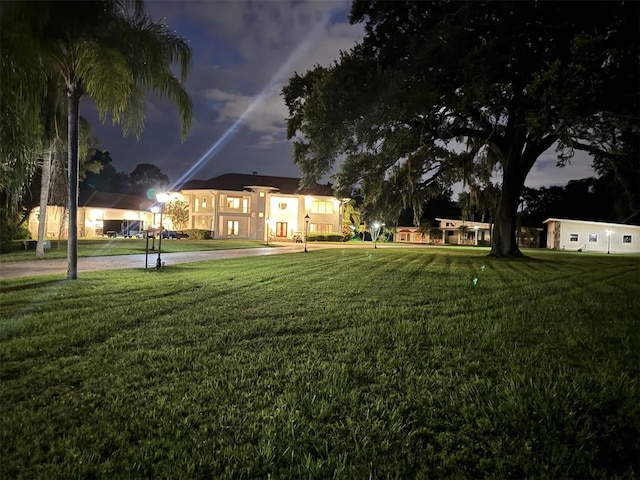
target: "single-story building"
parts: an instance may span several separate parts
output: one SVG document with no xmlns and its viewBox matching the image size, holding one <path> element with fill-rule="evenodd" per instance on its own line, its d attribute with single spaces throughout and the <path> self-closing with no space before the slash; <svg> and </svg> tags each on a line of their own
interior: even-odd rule
<svg viewBox="0 0 640 480">
<path fill-rule="evenodd" d="M 424 233 L 420 231 L 420 227 L 412 227 L 398 226 L 395 230 L 394 241 L 401 243 L 424 243 L 440 245 L 477 245 L 485 246 L 490 244 L 491 232 L 491 226 L 489 223 L 470 221 L 465 221 L 457 219 L 449 219 L 435 218 L 439 225 L 433 227 Z"/>
<path fill-rule="evenodd" d="M 118 232 L 132 230 L 138 231 L 152 227 L 157 219 L 150 210 L 155 201 L 132 195 L 93 191 L 80 192 L 78 202 L 78 237 L 92 237 L 104 235 L 109 231 Z M 68 220 L 65 207 L 54 205 L 48 205 L 46 213 L 45 238 L 67 238 Z M 29 232 L 32 238 L 37 238 L 40 208 L 36 207 L 31 212 L 28 221 Z"/>
<path fill-rule="evenodd" d="M 547 248 L 556 250 L 579 251 L 610 253 L 640 253 L 640 226 L 624 224 L 556 218 L 549 218 L 543 222 L 547 227 Z"/>
<path fill-rule="evenodd" d="M 442 244 L 447 245 L 466 245 L 485 246 L 490 245 L 491 233 L 491 224 L 482 222 L 468 221 L 453 219 L 449 219 L 435 218 L 439 223 L 439 228 L 442 232 Z"/>
</svg>

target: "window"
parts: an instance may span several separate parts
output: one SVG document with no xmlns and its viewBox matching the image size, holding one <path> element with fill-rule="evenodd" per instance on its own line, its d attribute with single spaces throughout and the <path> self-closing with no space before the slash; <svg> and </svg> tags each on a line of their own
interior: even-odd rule
<svg viewBox="0 0 640 480">
<path fill-rule="evenodd" d="M 311 213 L 320 214 L 333 214 L 334 212 L 333 205 L 333 201 L 311 201 Z"/>
<path fill-rule="evenodd" d="M 227 223 L 227 234 L 237 236 L 239 233 L 239 222 L 237 221 L 229 220 Z"/>
<path fill-rule="evenodd" d="M 411 234 L 409 233 L 400 233 L 400 241 L 404 241 L 408 242 L 411 241 Z"/>
<path fill-rule="evenodd" d="M 579 237 L 580 236 L 576 233 L 571 233 L 569 237 L 569 241 L 573 242 L 577 242 Z"/>
<path fill-rule="evenodd" d="M 598 240 L 598 235 L 594 233 L 589 233 L 588 236 L 588 241 L 591 242 L 597 242 Z"/>
<path fill-rule="evenodd" d="M 226 197 L 221 197 L 221 202 L 220 200 L 221 207 L 226 207 L 227 210 L 238 210 L 242 209 L 242 213 L 248 213 L 249 209 L 249 203 L 247 198 L 241 197 L 235 197 L 230 196 Z"/>
<path fill-rule="evenodd" d="M 622 242 L 625 243 L 632 243 L 632 235 L 623 235 L 622 238 Z"/>
<path fill-rule="evenodd" d="M 309 227 L 309 231 L 312 233 L 331 233 L 332 231 L 332 224 L 310 224 Z"/>
</svg>

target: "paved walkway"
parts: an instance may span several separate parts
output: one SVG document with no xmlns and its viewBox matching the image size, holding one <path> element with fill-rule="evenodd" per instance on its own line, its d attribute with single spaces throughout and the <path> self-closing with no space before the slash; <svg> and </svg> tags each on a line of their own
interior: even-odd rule
<svg viewBox="0 0 640 480">
<path fill-rule="evenodd" d="M 242 257 L 288 253 L 303 251 L 303 247 L 299 244 L 283 246 L 258 248 L 203 251 L 166 253 L 161 253 L 161 260 L 165 265 Z M 91 271 L 145 268 L 145 263 L 148 268 L 155 269 L 157 258 L 156 252 L 150 252 L 148 258 L 143 254 L 112 256 L 78 257 L 78 273 Z M 67 259 L 57 259 L 45 260 L 0 262 L 0 278 L 10 278 L 43 275 L 61 274 L 66 276 L 67 268 Z"/>
</svg>

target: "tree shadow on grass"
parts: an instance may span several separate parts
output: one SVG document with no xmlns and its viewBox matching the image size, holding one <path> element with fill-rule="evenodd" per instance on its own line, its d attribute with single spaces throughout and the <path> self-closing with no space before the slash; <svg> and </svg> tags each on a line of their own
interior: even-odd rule
<svg viewBox="0 0 640 480">
<path fill-rule="evenodd" d="M 28 281 L 24 283 L 17 285 L 4 285 L 0 287 L 0 292 L 17 292 L 27 290 L 32 290 L 43 287 L 55 284 L 61 284 L 66 282 L 66 280 L 60 279 L 39 280 L 38 278 L 34 278 L 32 281 Z"/>
</svg>

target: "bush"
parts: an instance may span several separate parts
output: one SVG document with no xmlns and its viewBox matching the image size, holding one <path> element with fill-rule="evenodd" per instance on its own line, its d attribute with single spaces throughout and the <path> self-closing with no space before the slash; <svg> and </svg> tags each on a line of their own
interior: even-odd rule
<svg viewBox="0 0 640 480">
<path fill-rule="evenodd" d="M 15 250 L 15 245 L 13 240 L 23 240 L 31 238 L 29 231 L 25 223 L 20 223 L 19 215 L 7 215 L 7 211 L 5 209 L 0 216 L 0 253 L 4 253 Z"/>
<path fill-rule="evenodd" d="M 197 229 L 188 229 L 182 231 L 189 235 L 189 239 L 200 240 L 210 240 L 213 238 L 211 230 Z"/>
<path fill-rule="evenodd" d="M 343 234 L 339 233 L 310 233 L 307 238 L 309 242 L 343 242 L 348 240 Z"/>
</svg>

